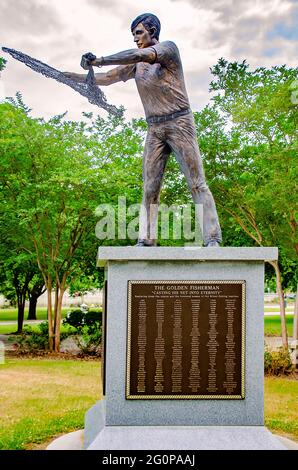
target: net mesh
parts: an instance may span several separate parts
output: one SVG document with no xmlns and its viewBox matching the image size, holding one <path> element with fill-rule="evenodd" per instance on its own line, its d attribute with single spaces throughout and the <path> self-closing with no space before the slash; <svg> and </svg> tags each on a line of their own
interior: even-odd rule
<svg viewBox="0 0 298 470">
<path fill-rule="evenodd" d="M 90 103 L 98 106 L 104 109 L 111 114 L 120 117 L 123 113 L 123 111 L 115 106 L 108 103 L 104 94 L 96 83 L 93 68 L 91 65 L 85 82 L 79 82 L 67 77 L 61 72 L 50 66 L 42 62 L 23 53 L 7 47 L 2 47 L 3 51 L 11 55 L 15 59 L 23 63 L 35 71 L 49 78 L 51 78 L 70 87 L 88 99 Z"/>
</svg>

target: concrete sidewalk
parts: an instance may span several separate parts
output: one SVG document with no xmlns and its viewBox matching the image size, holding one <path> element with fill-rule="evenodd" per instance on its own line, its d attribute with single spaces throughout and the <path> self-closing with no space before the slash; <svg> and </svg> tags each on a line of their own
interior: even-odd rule
<svg viewBox="0 0 298 470">
<path fill-rule="evenodd" d="M 25 320 L 23 324 L 24 325 L 40 324 L 41 323 L 48 320 Z M 16 325 L 17 327 L 17 320 L 13 321 L 0 321 L 0 325 Z"/>
<path fill-rule="evenodd" d="M 0 334 L 0 343 L 1 341 L 4 345 L 4 350 L 7 351 L 14 351 L 16 348 L 13 342 L 9 341 L 9 339 L 11 335 Z"/>
<path fill-rule="evenodd" d="M 66 434 L 65 434 L 55 439 L 47 446 L 46 450 L 84 450 L 84 444 L 83 446 L 84 436 L 84 430 L 81 430 Z M 276 434 L 272 435 L 277 438 L 280 442 L 280 443 L 284 445 L 286 449 L 291 450 L 298 450 L 298 443 L 283 436 L 280 436 Z"/>
<path fill-rule="evenodd" d="M 282 339 L 281 337 L 271 336 L 267 336 L 263 339 L 265 340 L 265 344 L 271 349 L 275 350 L 281 347 L 282 347 Z M 5 351 L 11 351 L 15 350 L 15 348 L 13 342 L 9 341 L 9 338 L 13 335 L 1 334 L 0 335 L 0 341 L 4 342 Z M 74 348 L 74 344 L 68 344 L 66 340 L 65 340 L 67 344 L 67 351 L 64 352 L 70 352 L 69 349 L 71 350 L 73 349 L 78 349 L 77 346 Z M 288 339 L 289 345 L 292 341 L 292 339 L 290 336 Z M 68 337 L 68 342 L 70 342 L 70 340 Z M 0 322 L 3 323 L 5 322 Z"/>
<path fill-rule="evenodd" d="M 273 350 L 277 350 L 278 348 L 282 347 L 282 337 L 270 336 L 266 336 L 265 339 L 265 343 L 269 348 Z M 292 337 L 288 337 L 288 340 L 289 346 L 293 340 L 293 338 Z"/>
</svg>

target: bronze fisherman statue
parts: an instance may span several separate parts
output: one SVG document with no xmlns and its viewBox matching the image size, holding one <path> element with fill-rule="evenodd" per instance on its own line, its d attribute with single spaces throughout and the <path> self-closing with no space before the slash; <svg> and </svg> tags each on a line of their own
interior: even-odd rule
<svg viewBox="0 0 298 470">
<path fill-rule="evenodd" d="M 148 131 L 145 145 L 143 165 L 143 199 L 140 217 L 138 246 L 155 246 L 157 237 L 157 224 L 159 196 L 167 160 L 171 152 L 173 152 L 186 178 L 194 203 L 203 205 L 203 237 L 205 246 L 218 246 L 221 242 L 221 232 L 214 200 L 205 180 L 204 171 L 196 137 L 193 115 L 190 109 L 189 101 L 184 82 L 183 70 L 179 53 L 177 46 L 172 41 L 159 42 L 160 22 L 156 16 L 148 12 L 137 17 L 131 24 L 131 30 L 138 49 L 126 50 L 113 55 L 97 58 L 92 53 L 83 54 L 80 66 L 87 70 L 90 66 L 119 65 L 106 73 L 96 73 L 95 77 L 97 85 L 108 85 L 121 81 L 126 81 L 134 78 L 142 101 L 148 125 Z M 85 81 L 86 75 L 65 72 L 66 76 L 77 81 Z"/>
</svg>

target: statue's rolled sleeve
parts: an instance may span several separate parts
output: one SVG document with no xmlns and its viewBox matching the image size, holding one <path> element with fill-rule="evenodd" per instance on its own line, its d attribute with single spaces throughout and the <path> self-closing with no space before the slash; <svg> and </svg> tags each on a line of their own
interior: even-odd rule
<svg viewBox="0 0 298 470">
<path fill-rule="evenodd" d="M 123 51 L 113 55 L 102 57 L 98 60 L 96 59 L 99 63 L 100 66 L 105 65 L 122 65 L 135 64 L 139 62 L 147 62 L 153 64 L 156 59 L 156 50 L 152 47 L 148 47 L 143 49 L 134 49 Z"/>
<path fill-rule="evenodd" d="M 163 41 L 165 42 L 155 44 L 155 45 L 151 47 L 155 50 L 156 56 L 156 63 L 159 63 L 166 66 L 168 65 L 172 62 L 176 62 L 177 60 L 177 56 L 179 56 L 179 52 L 177 47 L 175 43 L 171 41 Z"/>
</svg>

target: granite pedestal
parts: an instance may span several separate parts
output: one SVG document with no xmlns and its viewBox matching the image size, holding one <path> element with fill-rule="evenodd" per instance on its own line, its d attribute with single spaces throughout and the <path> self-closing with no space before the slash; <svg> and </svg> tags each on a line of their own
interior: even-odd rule
<svg viewBox="0 0 298 470">
<path fill-rule="evenodd" d="M 108 289 L 106 302 L 107 312 L 105 355 L 105 398 L 87 412 L 85 423 L 85 447 L 91 449 L 223 449 L 282 449 L 283 445 L 264 428 L 264 371 L 263 367 L 264 333 L 263 320 L 264 260 L 277 260 L 278 253 L 276 248 L 252 248 L 142 247 L 103 247 L 99 249 L 98 266 L 105 266 Z M 245 396 L 242 400 L 196 399 L 155 399 L 127 400 L 126 395 L 127 336 L 128 326 L 127 313 L 128 297 L 128 281 L 143 281 L 245 281 L 246 288 L 244 365 L 245 369 Z"/>
</svg>

